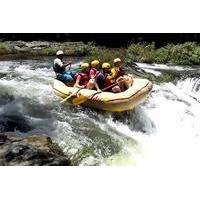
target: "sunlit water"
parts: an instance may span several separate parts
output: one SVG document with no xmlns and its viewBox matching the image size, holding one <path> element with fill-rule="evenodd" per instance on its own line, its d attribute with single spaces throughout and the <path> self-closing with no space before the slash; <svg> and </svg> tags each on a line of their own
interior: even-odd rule
<svg viewBox="0 0 200 200">
<path fill-rule="evenodd" d="M 154 83 L 153 92 L 143 105 L 138 106 L 135 110 L 120 114 L 114 114 L 107 112 L 99 111 L 87 108 L 75 107 L 67 103 L 63 105 L 59 104 L 60 98 L 53 94 L 52 85 L 55 75 L 52 69 L 52 64 L 53 58 L 43 58 L 45 59 L 5 61 L 0 61 L 0 132 L 15 132 L 22 135 L 39 134 L 45 134 L 50 136 L 60 145 L 67 156 L 74 160 L 76 165 L 131 165 L 145 167 L 172 166 L 176 165 L 181 167 L 194 164 L 199 157 L 198 153 L 200 149 L 200 141 L 199 137 L 200 131 L 200 83 L 198 76 L 199 68 L 182 67 L 178 66 L 174 68 L 172 66 L 139 64 L 143 69 L 158 76 L 164 71 L 172 69 L 181 74 L 183 73 L 183 77 L 173 82 L 158 84 Z M 189 75 L 188 71 L 193 71 L 193 76 Z M 81 61 L 77 59 L 73 62 L 78 63 Z"/>
</svg>

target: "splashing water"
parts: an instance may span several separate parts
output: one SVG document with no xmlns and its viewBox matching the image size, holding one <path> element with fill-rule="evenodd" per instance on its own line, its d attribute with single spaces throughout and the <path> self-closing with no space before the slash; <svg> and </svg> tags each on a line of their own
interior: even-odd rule
<svg viewBox="0 0 200 200">
<path fill-rule="evenodd" d="M 12 130 L 20 134 L 47 134 L 60 144 L 66 154 L 78 165 L 133 165 L 146 168 L 157 169 L 164 166 L 173 167 L 188 167 L 194 164 L 198 158 L 198 154 L 200 146 L 199 140 L 200 124 L 199 95 L 199 80 L 196 78 L 179 79 L 177 83 L 154 84 L 153 92 L 146 102 L 132 111 L 118 115 L 86 108 L 74 107 L 68 104 L 62 105 L 58 104 L 60 99 L 53 93 L 51 86 L 55 75 L 51 67 L 53 57 L 49 60 L 36 60 L 4 61 L 0 62 L 0 88 L 1 92 L 0 97 L 0 130 L 5 131 L 11 131 L 6 129 L 5 122 L 7 119 L 7 124 L 14 121 Z M 169 71 L 169 66 L 149 65 L 144 65 L 140 64 L 141 67 L 152 72 L 158 76 L 167 68 Z M 174 70 L 182 72 L 183 67 L 176 67 Z"/>
</svg>

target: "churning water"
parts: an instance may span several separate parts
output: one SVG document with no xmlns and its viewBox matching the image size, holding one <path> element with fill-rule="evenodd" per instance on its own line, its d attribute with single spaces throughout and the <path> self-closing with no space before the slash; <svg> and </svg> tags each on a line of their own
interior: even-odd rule
<svg viewBox="0 0 200 200">
<path fill-rule="evenodd" d="M 135 110 L 120 114 L 116 114 L 94 110 L 89 108 L 75 107 L 67 103 L 63 105 L 59 104 L 60 99 L 53 93 L 52 84 L 55 76 L 52 67 L 53 57 L 40 59 L 4 61 L 0 61 L 0 132 L 15 132 L 22 135 L 37 134 L 46 134 L 52 137 L 63 149 L 67 156 L 71 157 L 76 165 L 122 165 L 149 166 L 153 167 L 158 166 L 171 166 L 175 164 L 181 167 L 194 164 L 198 158 L 198 153 L 200 149 L 200 82 L 198 76 L 199 68 L 183 67 L 175 67 L 163 65 L 153 65 L 139 64 L 143 69 L 154 74 L 156 76 L 160 76 L 164 72 L 171 73 L 170 70 L 179 74 L 179 78 L 171 82 L 159 84 L 154 83 L 153 92 L 143 105 L 138 106 Z M 73 61 L 77 63 L 81 61 L 77 59 Z"/>
</svg>

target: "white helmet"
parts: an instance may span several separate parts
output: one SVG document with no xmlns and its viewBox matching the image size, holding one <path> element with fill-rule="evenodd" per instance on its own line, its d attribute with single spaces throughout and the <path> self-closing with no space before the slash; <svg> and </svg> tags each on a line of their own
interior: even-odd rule
<svg viewBox="0 0 200 200">
<path fill-rule="evenodd" d="M 119 58 L 115 58 L 114 61 L 114 63 L 121 62 L 121 59 Z"/>
<path fill-rule="evenodd" d="M 60 55 L 64 54 L 65 53 L 61 50 L 58 50 L 56 54 L 57 56 Z"/>
</svg>

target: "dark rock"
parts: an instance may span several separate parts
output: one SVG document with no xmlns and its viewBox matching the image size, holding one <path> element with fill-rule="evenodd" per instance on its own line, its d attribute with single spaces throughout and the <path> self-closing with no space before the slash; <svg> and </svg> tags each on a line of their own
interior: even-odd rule
<svg viewBox="0 0 200 200">
<path fill-rule="evenodd" d="M 52 142 L 51 138 L 50 138 L 46 136 L 42 136 L 36 135 L 24 137 L 14 136 L 9 136 L 5 134 L 0 134 L 0 165 L 3 166 L 31 166 L 35 165 L 40 166 L 44 165 L 53 166 L 66 166 L 71 165 L 70 161 L 64 156 L 64 154 L 60 148 L 56 143 Z"/>
<path fill-rule="evenodd" d="M 0 134 L 0 145 L 5 143 L 7 139 L 7 135 L 3 134 Z"/>
<path fill-rule="evenodd" d="M 27 120 L 24 118 L 20 116 L 1 116 L 0 119 L 0 132 L 8 132 L 18 130 L 22 132 L 26 132 L 31 130 L 31 128 Z"/>
</svg>

